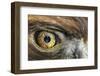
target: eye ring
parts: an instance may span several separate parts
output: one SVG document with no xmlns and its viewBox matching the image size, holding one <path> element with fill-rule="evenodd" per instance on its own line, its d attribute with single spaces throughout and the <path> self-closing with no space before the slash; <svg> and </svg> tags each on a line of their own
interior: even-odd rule
<svg viewBox="0 0 100 76">
<path fill-rule="evenodd" d="M 59 52 L 59 51 L 61 48 L 63 44 L 63 41 L 67 39 L 66 38 L 64 34 L 63 35 L 64 29 L 63 31 L 61 27 L 57 28 L 59 27 L 54 27 L 53 23 L 52 25 L 50 24 L 45 24 L 45 26 L 44 27 L 37 25 L 39 26 L 34 26 L 34 29 L 32 26 L 31 30 L 32 29 L 30 32 L 29 37 L 29 42 L 33 47 L 37 49 L 37 51 L 41 52 L 42 53 L 50 54 L 51 52 L 51 54 L 54 53 L 52 54 Z M 39 36 L 41 37 L 38 36 L 43 33 L 44 31 L 46 33 L 45 36 L 41 36 L 43 37 Z M 48 38 L 46 43 L 45 39 L 46 35 Z M 47 33 L 51 34 L 47 36 Z M 42 44 L 45 43 L 45 46 Z M 49 25 L 51 26 L 46 26 Z M 41 24 L 42 26 L 42 23 Z"/>
<path fill-rule="evenodd" d="M 39 35 L 37 39 L 39 46 L 41 46 L 41 47 L 46 49 L 51 48 L 55 45 L 56 42 L 55 35 L 49 32 L 43 31 L 39 34 Z"/>
<path fill-rule="evenodd" d="M 39 46 L 36 41 L 34 36 L 35 34 L 35 32 L 32 32 L 34 33 L 29 34 L 29 39 L 28 37 L 29 45 L 30 45 L 37 49 L 37 51 L 40 51 L 42 53 L 47 53 L 45 54 L 50 53 L 54 53 L 55 51 L 55 53 L 59 51 L 58 49 L 61 49 L 62 44 L 60 43 L 56 45 L 56 43 L 54 47 L 46 49 Z M 32 48 L 32 47 L 31 46 L 31 48 Z"/>
</svg>

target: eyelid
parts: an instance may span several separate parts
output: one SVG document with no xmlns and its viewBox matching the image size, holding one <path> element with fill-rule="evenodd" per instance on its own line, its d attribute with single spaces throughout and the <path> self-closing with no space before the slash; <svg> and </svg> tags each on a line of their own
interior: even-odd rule
<svg viewBox="0 0 100 76">
<path fill-rule="evenodd" d="M 39 30 L 45 30 L 48 29 L 46 30 L 50 29 L 48 30 L 52 29 L 50 30 L 56 30 L 62 32 L 68 32 L 66 33 L 70 32 L 66 30 L 63 26 L 63 25 L 54 24 L 45 22 L 39 22 L 37 21 L 30 24 L 29 22 L 29 32 Z"/>
<path fill-rule="evenodd" d="M 73 38 L 73 33 L 74 33 L 75 36 L 75 32 L 71 32 L 69 29 L 67 31 L 63 26 L 63 25 L 54 24 L 45 22 L 34 21 L 36 22 L 34 22 L 30 24 L 29 25 L 29 33 L 39 30 L 54 31 L 52 32 L 58 31 L 64 34 L 65 36 L 71 38 L 69 39 Z"/>
<path fill-rule="evenodd" d="M 62 26 L 63 27 L 62 25 L 61 25 L 49 23 L 47 22 L 42 22 L 36 21 L 32 23 L 27 24 L 29 25 L 29 29 L 36 27 L 39 27 L 37 28 L 42 27 L 54 29 L 63 30 Z"/>
</svg>

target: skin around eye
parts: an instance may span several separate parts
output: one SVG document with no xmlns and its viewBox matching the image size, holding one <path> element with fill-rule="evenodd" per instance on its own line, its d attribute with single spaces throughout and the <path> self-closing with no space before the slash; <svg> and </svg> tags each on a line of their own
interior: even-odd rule
<svg viewBox="0 0 100 76">
<path fill-rule="evenodd" d="M 58 52 L 61 47 L 61 43 L 58 43 L 56 44 L 56 38 L 55 38 L 54 34 L 51 33 L 49 33 L 51 35 L 47 36 L 47 33 L 45 37 L 43 36 L 43 37 L 41 36 L 41 37 L 38 37 L 38 36 L 36 37 L 37 34 L 36 32 L 33 32 L 29 34 L 29 38 L 28 38 L 29 44 L 31 46 L 31 49 L 33 48 L 34 49 L 35 48 L 38 51 L 42 53 L 46 53 L 47 56 L 47 53 L 54 53 L 54 52 Z M 47 41 L 45 41 L 45 38 L 47 37 L 48 40 Z M 44 47 L 43 45 L 47 46 L 47 47 Z M 48 39 L 49 36 L 50 40 Z M 44 41 L 42 42 L 41 39 Z M 48 49 L 47 47 L 49 47 Z M 38 38 L 41 38 L 41 39 Z M 40 34 L 41 34 L 42 32 Z M 51 44 L 49 45 L 49 44 Z M 36 35 L 35 35 L 36 34 Z M 35 38 L 36 37 L 36 38 Z M 34 50 L 33 51 L 34 51 Z"/>
<path fill-rule="evenodd" d="M 34 22 L 35 24 L 31 26 L 35 26 L 30 28 L 33 29 L 33 30 L 29 32 L 29 41 L 33 46 L 34 47 L 38 49 L 38 51 L 43 52 L 54 52 L 59 51 L 60 48 L 61 50 L 62 43 L 67 40 L 66 39 L 64 32 L 65 34 L 65 30 L 61 27 L 59 26 L 58 28 L 56 24 L 54 24 L 43 22 Z"/>
</svg>

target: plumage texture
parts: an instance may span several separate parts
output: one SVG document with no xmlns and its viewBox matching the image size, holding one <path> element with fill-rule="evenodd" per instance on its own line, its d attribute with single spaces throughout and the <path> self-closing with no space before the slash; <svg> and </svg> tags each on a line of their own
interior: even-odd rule
<svg viewBox="0 0 100 76">
<path fill-rule="evenodd" d="M 28 53 L 29 53 L 28 56 L 29 56 L 28 59 L 31 60 L 35 60 L 52 59 L 70 59 L 87 58 L 88 56 L 88 32 L 87 34 L 88 30 L 87 31 L 88 23 L 88 19 L 85 17 L 69 17 L 53 16 L 43 16 L 29 15 L 28 18 L 28 27 L 29 31 L 28 35 L 29 33 L 28 40 L 29 38 Z M 54 49 L 50 49 L 53 51 L 48 50 L 48 51 L 45 49 L 40 48 L 42 47 L 38 47 L 38 46 L 35 42 L 35 40 L 33 40 L 33 32 L 34 34 L 36 30 L 45 30 L 49 32 L 52 30 L 55 33 L 60 35 L 57 36 L 60 36 L 62 42 L 60 43 L 58 49 L 56 46 Z M 58 30 L 62 33 L 58 33 L 54 30 Z"/>
</svg>

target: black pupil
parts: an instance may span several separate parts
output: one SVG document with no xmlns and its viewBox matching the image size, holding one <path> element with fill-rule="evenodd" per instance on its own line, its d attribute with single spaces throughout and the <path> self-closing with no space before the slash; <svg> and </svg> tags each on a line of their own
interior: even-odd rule
<svg viewBox="0 0 100 76">
<path fill-rule="evenodd" d="M 51 40 L 49 36 L 45 36 L 44 39 L 44 41 L 47 43 L 51 41 L 49 40 Z"/>
</svg>

